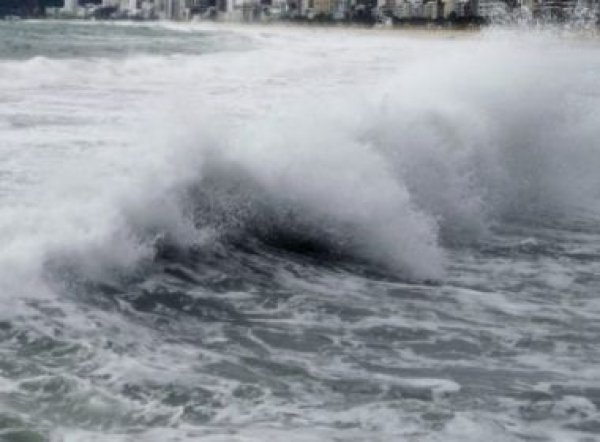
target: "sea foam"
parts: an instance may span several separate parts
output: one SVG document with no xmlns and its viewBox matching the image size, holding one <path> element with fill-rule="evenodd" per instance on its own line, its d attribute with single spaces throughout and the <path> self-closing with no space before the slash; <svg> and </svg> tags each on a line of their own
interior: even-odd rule
<svg viewBox="0 0 600 442">
<path fill-rule="evenodd" d="M 87 277 L 100 278 L 107 272 L 130 272 L 141 263 L 151 261 L 158 242 L 166 238 L 182 247 L 198 247 L 227 235 L 229 228 L 275 232 L 304 230 L 309 237 L 412 279 L 443 279 L 445 247 L 478 240 L 491 225 L 515 218 L 539 219 L 597 208 L 600 158 L 597 141 L 600 127 L 597 48 L 594 44 L 515 31 L 451 40 L 412 39 L 393 36 L 350 36 L 354 50 L 350 51 L 330 32 L 295 40 L 294 32 L 281 30 L 267 38 L 244 30 L 264 47 L 250 51 L 197 56 L 157 57 L 143 56 L 136 59 L 34 60 L 3 62 L 3 84 L 18 71 L 17 90 L 33 89 L 26 99 L 51 110 L 60 105 L 91 120 L 104 112 L 114 119 L 104 121 L 107 142 L 101 148 L 69 151 L 67 164 L 41 173 L 40 185 L 20 186 L 11 196 L 19 195 L 21 202 L 5 204 L 2 210 L 3 267 L 43 274 L 44 268 L 71 267 Z M 55 160 L 55 146 L 66 140 L 76 146 L 89 135 L 102 138 L 101 132 L 86 132 L 85 126 L 67 136 L 61 125 L 49 128 L 47 136 L 58 139 L 43 152 Z M 76 87 L 84 76 L 110 93 L 104 95 Z M 53 103 L 44 91 L 49 86 L 66 92 L 65 103 Z M 121 96 L 139 110 L 134 119 L 127 107 L 114 107 L 114 98 Z M 40 165 L 33 156 L 17 166 L 29 174 Z M 94 117 L 84 112 L 92 102 L 101 107 Z M 42 65 L 47 83 L 32 65 Z M 6 136 L 16 136 L 19 128 L 12 128 Z"/>
</svg>

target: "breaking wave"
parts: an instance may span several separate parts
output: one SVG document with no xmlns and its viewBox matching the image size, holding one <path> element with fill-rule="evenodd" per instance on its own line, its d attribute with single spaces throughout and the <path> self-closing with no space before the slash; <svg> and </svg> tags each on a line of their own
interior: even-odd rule
<svg viewBox="0 0 600 442">
<path fill-rule="evenodd" d="M 480 33 L 401 34 L 384 32 L 231 28 L 229 34 L 204 25 L 118 24 L 22 23 L 0 24 L 0 30 L 26 46 L 0 61 L 0 296 L 6 307 L 0 315 L 0 436 L 15 440 L 261 440 L 294 437 L 298 440 L 496 440 L 594 438 L 600 427 L 597 351 L 600 232 L 600 62 L 598 42 L 587 35 L 503 29 Z M 91 39 L 100 43 L 88 51 Z"/>
<path fill-rule="evenodd" d="M 406 60 L 383 82 L 350 90 L 338 87 L 335 95 L 316 100 L 300 97 L 251 116 L 234 119 L 224 111 L 186 111 L 174 125 L 149 116 L 135 148 L 121 153 L 111 174 L 90 164 L 43 190 L 44 205 L 11 207 L 8 222 L 27 219 L 27 223 L 7 230 L 1 260 L 5 268 L 22 269 L 24 263 L 41 275 L 45 269 L 68 268 L 91 279 L 103 278 L 107 272 L 127 273 L 150 263 L 164 244 L 182 249 L 249 244 L 279 248 L 296 253 L 315 253 L 323 259 L 357 259 L 410 279 L 429 280 L 443 279 L 445 255 L 449 248 L 466 246 L 485 238 L 490 229 L 505 222 L 540 223 L 598 209 L 600 115 L 599 62 L 589 62 L 597 49 L 556 40 L 550 48 L 546 38 L 502 32 L 463 42 L 447 41 L 432 49 L 436 56 Z"/>
</svg>

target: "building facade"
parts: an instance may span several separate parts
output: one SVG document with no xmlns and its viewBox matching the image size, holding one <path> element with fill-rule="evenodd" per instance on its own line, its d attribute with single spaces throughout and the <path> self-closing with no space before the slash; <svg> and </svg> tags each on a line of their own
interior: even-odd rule
<svg viewBox="0 0 600 442">
<path fill-rule="evenodd" d="M 64 0 L 64 4 L 63 9 L 64 12 L 70 14 L 76 14 L 77 12 L 78 6 L 79 8 L 78 0 Z"/>
</svg>

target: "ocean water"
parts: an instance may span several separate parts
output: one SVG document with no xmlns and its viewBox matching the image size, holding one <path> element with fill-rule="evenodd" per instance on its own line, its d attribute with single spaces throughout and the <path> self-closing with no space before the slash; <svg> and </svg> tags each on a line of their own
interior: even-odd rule
<svg viewBox="0 0 600 442">
<path fill-rule="evenodd" d="M 0 23 L 0 439 L 4 441 L 491 441 L 600 441 L 600 44 L 597 37 L 553 30 L 496 29 L 480 33 L 440 34 L 185 25 L 22 21 Z"/>
</svg>

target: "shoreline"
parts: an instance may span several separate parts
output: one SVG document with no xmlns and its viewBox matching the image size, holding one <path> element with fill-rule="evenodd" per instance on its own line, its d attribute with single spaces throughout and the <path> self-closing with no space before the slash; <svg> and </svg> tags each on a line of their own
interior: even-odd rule
<svg viewBox="0 0 600 442">
<path fill-rule="evenodd" d="M 355 24 L 308 24 L 292 22 L 251 23 L 241 22 L 216 22 L 202 21 L 180 22 L 171 22 L 165 21 L 164 23 L 174 23 L 186 26 L 200 27 L 207 29 L 264 30 L 272 29 L 276 31 L 283 30 L 295 30 L 309 32 L 348 32 L 353 34 L 376 35 L 385 35 L 396 34 L 428 36 L 434 37 L 447 36 L 464 36 L 477 35 L 483 32 L 481 28 L 466 29 L 452 28 L 440 26 L 371 26 Z"/>
<path fill-rule="evenodd" d="M 428 23 L 421 25 L 408 24 L 394 25 L 370 25 L 344 22 L 332 23 L 276 20 L 265 22 L 194 20 L 189 21 L 160 19 L 154 20 L 87 19 L 81 18 L 67 18 L 43 17 L 41 18 L 26 18 L 17 20 L 13 22 L 68 23 L 85 25 L 104 24 L 135 26 L 150 26 L 154 25 L 185 29 L 220 30 L 228 30 L 241 32 L 288 31 L 330 34 L 334 33 L 367 36 L 393 36 L 426 39 L 457 39 L 470 38 L 484 35 L 495 30 L 509 32 L 536 32 L 553 35 L 560 38 L 593 41 L 600 39 L 600 28 L 595 26 L 578 29 L 574 29 L 558 24 L 546 24 L 526 26 L 516 24 L 500 26 L 486 25 L 475 27 L 456 27 L 445 25 Z M 0 22 L 11 23 L 11 20 L 0 20 Z"/>
<path fill-rule="evenodd" d="M 138 25 L 138 26 L 151 25 L 171 26 L 185 28 L 200 28 L 210 30 L 263 31 L 267 30 L 280 31 L 291 30 L 304 32 L 343 33 L 348 33 L 366 35 L 399 35 L 432 38 L 446 37 L 450 38 L 478 35 L 487 30 L 487 26 L 463 28 L 444 25 L 437 25 L 429 23 L 421 25 L 397 25 L 389 26 L 342 22 L 336 23 L 293 21 L 250 22 L 198 20 L 185 21 L 167 20 L 137 20 L 99 19 L 40 17 L 34 17 L 15 20 L 0 20 L 0 23 L 36 22 L 86 24 Z"/>
</svg>

